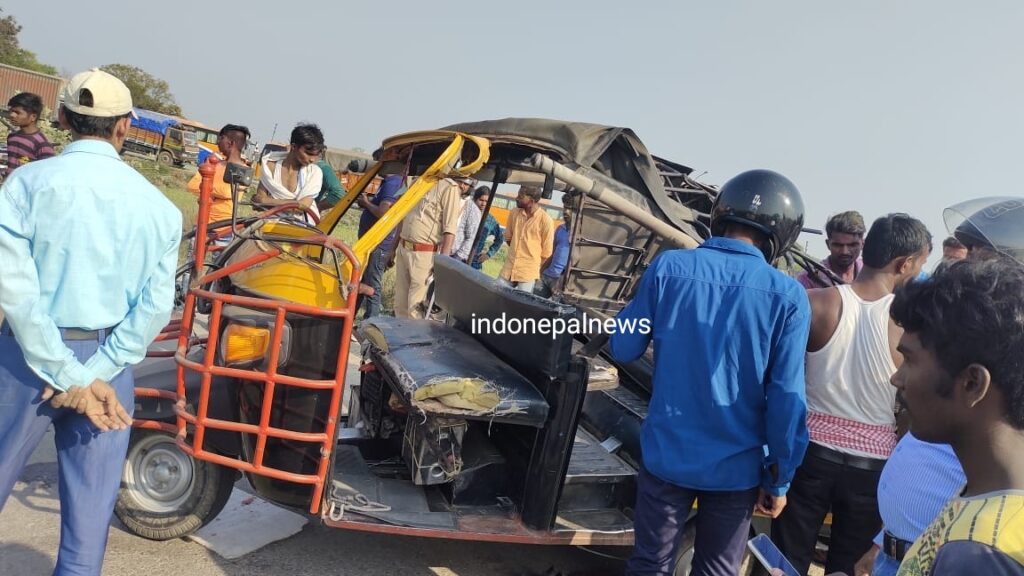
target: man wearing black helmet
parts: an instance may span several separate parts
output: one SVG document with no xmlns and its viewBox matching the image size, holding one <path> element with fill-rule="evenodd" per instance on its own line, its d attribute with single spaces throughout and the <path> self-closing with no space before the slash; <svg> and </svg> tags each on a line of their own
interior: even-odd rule
<svg viewBox="0 0 1024 576">
<path fill-rule="evenodd" d="M 695 499 L 700 499 L 693 574 L 737 575 L 753 509 L 776 517 L 785 506 L 789 482 L 802 459 L 808 441 L 804 389 L 804 354 L 811 314 L 803 287 L 770 265 L 794 243 L 803 225 L 803 202 L 797 189 L 786 177 L 763 169 L 739 174 L 723 186 L 712 209 L 712 238 L 695 250 L 673 250 L 657 256 L 641 280 L 632 301 L 619 315 L 624 321 L 647 319 L 651 331 L 613 334 L 609 343 L 614 357 L 623 363 L 637 359 L 654 342 L 653 394 L 641 436 L 643 458 L 634 517 L 635 549 L 627 567 L 627 574 L 672 574 L 680 534 Z"/>
</svg>

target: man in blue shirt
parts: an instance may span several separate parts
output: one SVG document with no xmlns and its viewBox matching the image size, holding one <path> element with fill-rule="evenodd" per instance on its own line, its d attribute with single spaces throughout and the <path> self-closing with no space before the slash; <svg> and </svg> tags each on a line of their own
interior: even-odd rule
<svg viewBox="0 0 1024 576">
<path fill-rule="evenodd" d="M 482 231 L 475 250 L 471 254 L 477 254 L 471 265 L 476 269 L 481 269 L 483 263 L 496 255 L 504 243 L 504 237 L 502 229 L 493 215 L 487 214 Z M 490 190 L 487 186 L 480 186 L 473 192 L 473 201 L 482 212 L 486 208 Z M 488 237 L 494 237 L 485 253 L 484 248 L 485 241 Z"/>
<path fill-rule="evenodd" d="M 380 315 L 381 307 L 382 278 L 387 266 L 388 255 L 395 238 L 396 231 L 392 231 L 372 252 L 365 266 L 361 283 L 373 288 L 373 294 L 359 297 L 363 299 L 357 306 L 357 310 L 361 307 L 365 307 L 364 319 Z M 368 198 L 366 194 L 360 194 L 356 203 L 363 209 L 358 226 L 358 237 L 362 237 L 397 201 L 403 182 L 402 176 L 396 174 L 385 177 L 373 199 Z"/>
<path fill-rule="evenodd" d="M 134 399 L 132 365 L 142 360 L 148 346 L 169 320 L 174 298 L 174 276 L 181 233 L 181 214 L 165 196 L 117 156 L 129 130 L 132 111 L 131 93 L 121 81 L 97 68 L 74 76 L 65 87 L 59 121 L 72 132 L 72 141 L 61 155 L 20 168 L 0 187 L 0 260 L 5 264 L 0 284 L 0 305 L 6 318 L 0 330 L 0 508 L 7 499 L 22 468 L 50 425 L 54 427 L 60 479 L 61 542 L 54 574 L 99 576 L 128 444 Z"/>
<path fill-rule="evenodd" d="M 563 204 L 563 223 L 556 228 L 554 235 L 554 243 L 552 255 L 547 265 L 542 267 L 542 272 L 540 280 L 534 290 L 535 294 L 545 298 L 550 298 L 568 262 L 571 246 L 570 247 L 571 211 L 571 197 L 567 194 L 563 194 L 562 200 Z"/>
<path fill-rule="evenodd" d="M 652 330 L 612 334 L 610 344 L 612 356 L 626 363 L 640 357 L 654 341 L 653 393 L 641 435 L 643 465 L 640 471 L 634 519 L 635 547 L 626 574 L 672 574 L 680 534 L 695 500 L 699 499 L 693 574 L 737 575 L 754 507 L 775 518 L 784 507 L 789 484 L 808 443 L 804 389 L 804 352 L 809 330 L 810 312 L 806 294 L 798 283 L 769 265 L 793 245 L 803 225 L 803 204 L 797 188 L 785 177 L 763 169 L 739 174 L 723 186 L 711 212 L 712 237 L 695 250 L 672 250 L 657 257 L 643 276 L 630 304 L 619 315 L 619 325 L 647 320 Z"/>
</svg>

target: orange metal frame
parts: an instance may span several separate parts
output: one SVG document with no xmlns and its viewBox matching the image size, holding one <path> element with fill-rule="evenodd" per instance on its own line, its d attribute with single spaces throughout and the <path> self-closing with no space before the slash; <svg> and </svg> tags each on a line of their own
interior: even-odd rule
<svg viewBox="0 0 1024 576">
<path fill-rule="evenodd" d="M 361 269 L 351 250 L 340 241 L 322 234 L 304 238 L 300 242 L 340 251 L 353 265 L 345 309 L 328 309 L 285 301 L 217 293 L 200 287 L 281 255 L 281 248 L 271 248 L 244 260 L 208 274 L 203 275 L 203 263 L 210 248 L 207 244 L 218 235 L 208 235 L 205 242 L 195 242 L 195 273 L 180 322 L 171 322 L 157 339 L 168 340 L 176 336 L 178 343 L 174 356 L 178 364 L 176 393 L 144 388 L 136 388 L 136 396 L 161 398 L 175 402 L 176 426 L 163 422 L 136 420 L 135 427 L 159 430 L 175 435 L 179 448 L 191 457 L 254 474 L 313 487 L 310 514 L 319 512 L 336 436 L 337 418 L 343 393 L 349 346 Z M 288 313 L 329 318 L 342 319 L 342 333 L 334 380 L 317 380 L 278 374 L 277 369 L 285 319 Z M 216 365 L 217 344 L 224 304 L 273 311 L 275 318 L 266 370 L 239 369 Z M 270 423 L 274 392 L 280 385 L 331 392 L 326 428 L 320 433 L 299 432 L 273 427 Z M 264 383 L 262 407 L 258 424 L 247 424 L 208 417 L 208 410 L 213 376 L 219 376 Z M 320 444 L 320 456 L 316 474 L 300 474 L 267 466 L 263 462 L 268 438 Z M 203 449 L 204 439 L 208 430 L 219 430 L 254 435 L 256 446 L 251 462 L 225 456 Z M 192 347 L 205 341 L 191 336 L 197 299 L 212 302 L 205 353 L 201 362 L 190 360 L 187 355 Z M 214 166 L 219 160 L 212 156 L 200 167 L 201 179 L 197 230 L 205 230 L 208 224 Z M 200 390 L 198 398 L 191 399 L 196 408 L 194 415 L 187 408 L 190 402 L 185 389 L 186 369 L 200 374 Z M 296 204 L 276 207 L 265 215 L 296 208 Z M 153 356 L 170 356 L 157 351 Z"/>
</svg>

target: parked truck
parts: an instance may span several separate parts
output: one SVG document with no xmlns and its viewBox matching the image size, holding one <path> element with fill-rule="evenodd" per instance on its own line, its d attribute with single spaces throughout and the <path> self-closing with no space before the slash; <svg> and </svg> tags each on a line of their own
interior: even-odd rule
<svg viewBox="0 0 1024 576">
<path fill-rule="evenodd" d="M 6 105 L 7 101 L 16 94 L 23 92 L 30 92 L 40 96 L 46 109 L 50 115 L 44 120 L 51 120 L 56 119 L 59 95 L 65 82 L 62 78 L 4 64 L 0 64 L 0 106 Z"/>
<path fill-rule="evenodd" d="M 125 150 L 148 156 L 155 156 L 160 164 L 180 166 L 196 163 L 199 150 L 196 131 L 182 124 L 180 119 L 152 111 L 135 108 L 136 118 L 133 118 L 124 146 Z"/>
</svg>

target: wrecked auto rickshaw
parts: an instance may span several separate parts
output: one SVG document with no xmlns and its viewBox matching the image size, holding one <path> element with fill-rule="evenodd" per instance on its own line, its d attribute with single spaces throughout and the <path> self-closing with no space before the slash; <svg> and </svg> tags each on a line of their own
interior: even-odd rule
<svg viewBox="0 0 1024 576">
<path fill-rule="evenodd" d="M 197 249 L 196 268 L 180 322 L 168 326 L 163 339 L 177 341 L 173 351 L 157 342 L 153 357 L 137 370 L 136 423 L 116 512 L 129 531 L 150 539 L 183 537 L 213 519 L 223 507 L 240 473 L 264 499 L 319 515 L 326 525 L 350 530 L 456 539 L 538 544 L 627 546 L 632 544 L 631 510 L 640 458 L 640 428 L 650 399 L 652 356 L 619 365 L 605 355 L 602 325 L 627 303 L 643 271 L 662 249 L 694 247 L 709 235 L 709 212 L 717 190 L 694 180 L 689 167 L 653 156 L 629 129 L 534 119 L 510 119 L 457 125 L 390 138 L 375 154 L 376 162 L 316 226 L 282 208 L 237 220 L 233 242 L 209 258 Z M 538 184 L 547 196 L 568 193 L 572 212 L 570 259 L 554 297 L 546 299 L 498 286 L 491 278 L 453 258 L 434 257 L 434 300 L 445 322 L 378 317 L 362 322 L 357 330 L 362 344 L 358 382 L 345 382 L 361 265 L 368 255 L 440 178 L 471 176 L 491 185 L 491 199 L 501 185 Z M 393 208 L 350 248 L 329 235 L 369 181 L 386 174 L 403 174 L 410 186 Z M 545 331 L 529 334 L 477 329 L 476 321 L 499 318 L 550 326 L 575 324 L 578 333 Z M 211 167 L 206 165 L 197 229 L 207 227 Z M 797 251 L 792 255 L 810 268 L 816 265 Z"/>
</svg>

